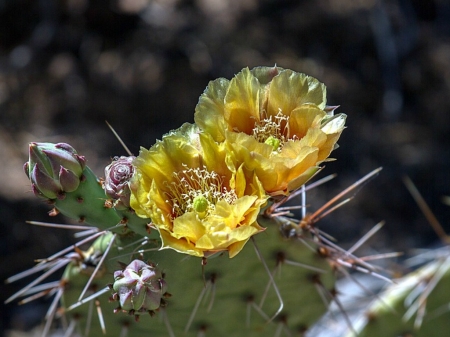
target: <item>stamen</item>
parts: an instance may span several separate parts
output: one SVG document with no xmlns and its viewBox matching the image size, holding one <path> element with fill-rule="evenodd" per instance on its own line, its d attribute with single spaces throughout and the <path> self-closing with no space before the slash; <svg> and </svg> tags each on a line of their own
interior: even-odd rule
<svg viewBox="0 0 450 337">
<path fill-rule="evenodd" d="M 278 153 L 282 148 L 286 142 L 298 139 L 295 135 L 292 138 L 290 134 L 289 123 L 289 116 L 284 115 L 280 110 L 276 116 L 268 116 L 264 113 L 260 120 L 256 122 L 252 132 L 253 137 L 260 143 L 265 143 L 272 146 L 274 153 Z"/>
<path fill-rule="evenodd" d="M 206 167 L 200 168 L 188 168 L 184 165 L 187 169 L 173 174 L 174 181 L 165 183 L 167 190 L 166 194 L 168 198 L 166 202 L 172 204 L 172 216 L 175 218 L 182 215 L 187 212 L 195 211 L 200 218 L 204 218 L 214 211 L 216 203 L 221 200 L 225 200 L 228 204 L 234 204 L 237 199 L 236 192 L 232 189 L 228 189 L 224 184 L 223 178 L 213 171 L 208 171 Z"/>
</svg>

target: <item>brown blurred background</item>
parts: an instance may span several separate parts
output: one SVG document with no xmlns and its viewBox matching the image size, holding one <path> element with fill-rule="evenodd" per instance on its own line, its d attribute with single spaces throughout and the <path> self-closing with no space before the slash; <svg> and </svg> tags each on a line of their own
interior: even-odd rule
<svg viewBox="0 0 450 337">
<path fill-rule="evenodd" d="M 105 124 L 106 119 L 136 155 L 140 146 L 149 147 L 165 133 L 185 122 L 192 122 L 195 104 L 209 81 L 220 76 L 230 78 L 244 67 L 277 65 L 314 76 L 327 85 L 329 105 L 340 105 L 338 111 L 348 114 L 347 126 L 333 156 L 339 160 L 328 164 L 322 175 L 339 173 L 335 180 L 311 193 L 310 204 L 319 205 L 345 187 L 376 167 L 383 166 L 381 174 L 365 186 L 351 203 L 321 221 L 323 229 L 336 237 L 344 246 L 352 243 L 380 220 L 386 220 L 387 225 L 368 245 L 367 252 L 405 251 L 434 244 L 438 240 L 403 185 L 401 178 L 405 173 L 411 177 L 449 233 L 450 208 L 441 202 L 442 196 L 450 194 L 450 2 L 443 0 L 319 0 L 315 1 L 237 0 L 71 0 L 59 1 L 37 0 L 0 0 L 0 228 L 1 280 L 33 265 L 33 259 L 47 256 L 72 242 L 71 233 L 32 227 L 24 222 L 30 220 L 65 222 L 63 218 L 49 219 L 47 212 L 49 208 L 33 196 L 22 167 L 27 158 L 27 146 L 30 141 L 47 142 L 68 142 L 88 158 L 88 163 L 99 176 L 112 156 L 126 154 Z M 28 329 L 41 320 L 48 304 L 43 300 L 20 308 L 14 304 L 2 305 L 0 329 Z M 1 302 L 30 280 L 2 286 Z"/>
</svg>

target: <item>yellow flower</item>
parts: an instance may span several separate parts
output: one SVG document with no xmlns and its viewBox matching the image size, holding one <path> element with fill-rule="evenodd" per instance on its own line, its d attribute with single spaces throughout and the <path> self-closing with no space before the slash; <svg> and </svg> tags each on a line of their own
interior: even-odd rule
<svg viewBox="0 0 450 337">
<path fill-rule="evenodd" d="M 181 128 L 166 135 L 149 150 L 141 148 L 139 156 L 135 159 L 136 173 L 131 185 L 132 194 L 130 202 L 137 215 L 150 218 L 159 231 L 162 239 L 162 249 L 170 248 L 179 252 L 201 257 L 210 255 L 216 252 L 227 250 L 231 259 L 240 251 L 251 236 L 265 230 L 256 222 L 261 206 L 265 205 L 267 197 L 261 184 L 254 174 L 250 181 L 243 171 L 243 166 L 235 167 L 228 155 L 225 144 L 217 144 L 208 134 L 200 133 L 196 125 L 184 124 Z"/>
<path fill-rule="evenodd" d="M 333 116 L 334 108 L 326 108 L 326 87 L 313 77 L 276 67 L 260 67 L 252 70 L 245 68 L 230 81 L 222 78 L 211 81 L 199 100 L 195 114 L 195 122 L 201 129 L 210 134 L 218 142 L 225 142 L 233 154 L 236 164 L 244 163 L 247 170 L 255 172 L 264 187 L 265 191 L 271 195 L 287 194 L 303 185 L 319 168 L 320 163 L 326 161 L 331 152 L 337 145 L 337 141 L 344 128 L 346 116 L 342 114 Z"/>
</svg>

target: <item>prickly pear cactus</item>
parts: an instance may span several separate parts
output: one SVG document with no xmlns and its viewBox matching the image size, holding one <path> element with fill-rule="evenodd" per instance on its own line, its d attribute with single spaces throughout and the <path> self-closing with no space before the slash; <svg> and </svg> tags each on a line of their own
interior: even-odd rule
<svg viewBox="0 0 450 337">
<path fill-rule="evenodd" d="M 435 258 L 416 270 L 395 281 L 395 283 L 387 287 L 371 305 L 364 311 L 359 319 L 355 322 L 354 327 L 359 336 L 397 336 L 432 337 L 445 336 L 450 330 L 449 312 L 450 302 L 449 296 L 450 290 L 450 256 L 448 246 L 435 253 Z M 354 336 L 352 332 L 346 336 Z"/>
<path fill-rule="evenodd" d="M 50 215 L 62 214 L 86 224 L 85 238 L 73 246 L 40 262 L 31 270 L 10 278 L 9 282 L 36 273 L 44 274 L 7 301 L 28 295 L 27 300 L 54 293 L 55 298 L 47 313 L 44 335 L 50 330 L 55 318 L 66 317 L 65 335 L 100 336 L 137 336 L 145 334 L 159 336 L 270 336 L 303 334 L 324 312 L 337 293 L 334 287 L 336 273 L 348 267 L 372 273 L 371 266 L 338 246 L 314 226 L 329 204 L 313 214 L 307 214 L 303 204 L 302 219 L 294 219 L 292 211 L 300 207 L 286 205 L 302 192 L 305 205 L 305 185 L 320 169 L 329 156 L 344 128 L 346 115 L 333 113 L 336 107 L 327 107 L 325 86 L 312 77 L 276 67 L 260 67 L 252 70 L 244 69 L 231 80 L 221 79 L 210 82 L 195 109 L 195 125 L 187 124 L 170 132 L 149 149 L 142 148 L 138 157 L 117 157 L 105 168 L 105 179 L 98 179 L 85 163 L 85 158 L 68 144 L 30 143 L 30 159 L 24 167 L 36 196 L 47 199 L 54 208 Z M 49 275 L 60 268 L 66 268 L 59 283 L 38 285 Z"/>
<path fill-rule="evenodd" d="M 314 322 L 326 309 L 326 304 L 322 302 L 321 295 L 333 292 L 334 276 L 326 259 L 298 242 L 282 239 L 277 228 L 272 226 L 257 241 L 257 245 L 261 250 L 261 256 L 268 265 L 279 294 L 278 296 L 262 263 L 251 245 L 246 246 L 242 252 L 232 260 L 223 255 L 208 259 L 207 263 L 203 268 L 200 259 L 193 257 L 185 257 L 173 251 L 155 252 L 145 254 L 145 260 L 158 270 L 164 283 L 159 294 L 161 300 L 159 308 L 139 308 L 139 301 L 131 300 L 135 306 L 131 309 L 116 295 L 119 290 L 116 284 L 124 278 L 114 281 L 111 275 L 114 270 L 115 275 L 124 273 L 125 260 L 129 264 L 137 257 L 139 262 L 142 257 L 139 253 L 131 255 L 136 246 L 130 237 L 119 239 L 108 255 L 108 263 L 98 274 L 85 297 L 103 289 L 105 293 L 97 298 L 102 311 L 107 336 L 120 336 L 120 331 L 128 331 L 130 336 L 134 333 L 147 331 L 159 335 L 179 335 L 196 336 L 202 332 L 212 336 L 273 334 L 277 331 L 286 330 L 292 333 L 302 331 Z M 89 253 L 84 260 L 70 265 L 63 276 L 65 289 L 62 298 L 64 306 L 68 307 L 78 302 L 80 294 L 94 269 L 94 264 L 87 269 L 85 261 L 90 259 Z M 75 322 L 78 328 L 86 329 L 86 322 L 90 320 L 89 333 L 93 336 L 100 335 L 102 328 L 92 309 L 94 300 L 80 305 L 66 313 L 67 317 Z M 111 241 L 111 233 L 98 239 L 89 250 L 99 259 L 106 243 Z M 269 323 L 283 304 L 281 312 Z M 130 290 L 137 285 L 130 281 Z M 150 242 L 149 247 L 157 248 Z M 127 249 L 119 249 L 130 244 Z M 148 261 L 158 261 L 157 265 Z M 301 267 L 300 263 L 310 267 Z"/>
</svg>

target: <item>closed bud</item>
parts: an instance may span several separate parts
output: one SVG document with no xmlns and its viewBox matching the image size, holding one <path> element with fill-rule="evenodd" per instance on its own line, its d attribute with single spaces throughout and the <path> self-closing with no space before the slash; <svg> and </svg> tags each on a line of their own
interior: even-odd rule
<svg viewBox="0 0 450 337">
<path fill-rule="evenodd" d="M 51 199 L 63 199 L 66 192 L 73 192 L 78 188 L 83 171 L 85 167 L 85 158 L 78 155 L 75 149 L 69 145 L 64 143 L 52 144 L 54 143 L 30 143 L 29 150 L 29 160 L 24 166 L 25 172 L 31 181 L 36 194 L 43 197 Z"/>
<path fill-rule="evenodd" d="M 163 296 L 166 292 L 167 286 L 159 269 L 140 260 L 134 260 L 123 270 L 116 271 L 114 274 L 115 281 L 113 285 L 113 290 L 117 293 L 112 297 L 118 298 L 121 310 L 134 314 L 138 314 L 148 312 L 152 312 L 160 307 Z"/>
<path fill-rule="evenodd" d="M 114 159 L 112 163 L 105 168 L 105 180 L 103 185 L 106 195 L 114 200 L 114 207 L 117 209 L 125 209 L 130 207 L 130 195 L 129 180 L 134 176 L 135 169 L 132 163 L 135 158 L 134 156 L 124 157 L 126 156 L 122 156 Z"/>
</svg>

